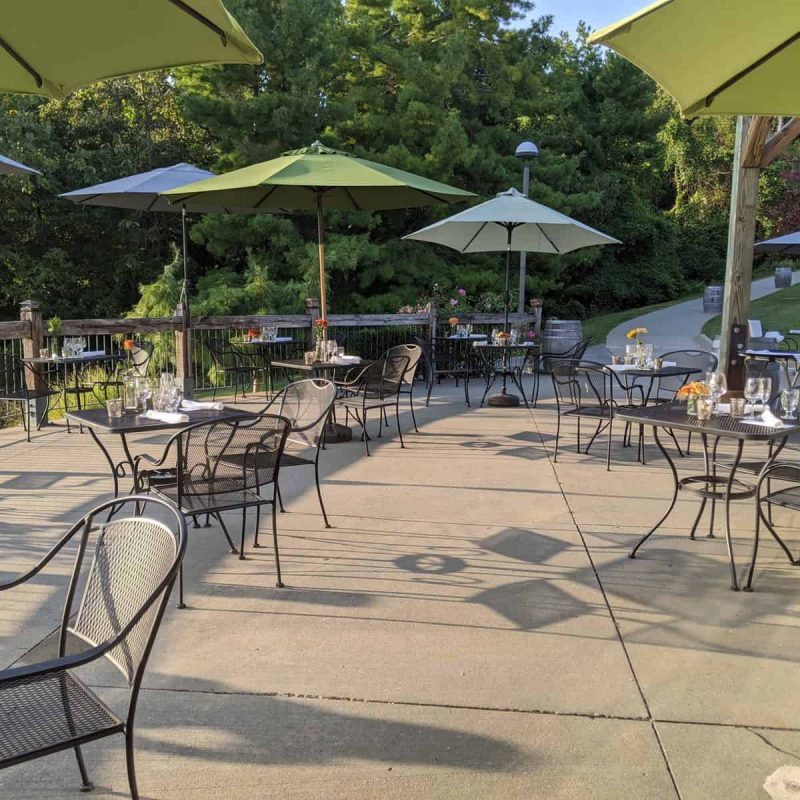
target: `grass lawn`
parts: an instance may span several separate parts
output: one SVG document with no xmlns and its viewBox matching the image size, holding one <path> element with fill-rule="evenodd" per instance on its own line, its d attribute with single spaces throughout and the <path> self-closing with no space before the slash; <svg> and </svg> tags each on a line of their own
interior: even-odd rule
<svg viewBox="0 0 800 800">
<path fill-rule="evenodd" d="M 752 302 L 750 306 L 750 319 L 761 319 L 764 332 L 771 330 L 776 330 L 786 335 L 790 329 L 800 328 L 800 284 L 780 290 Z M 703 333 L 712 338 L 720 334 L 721 324 L 721 314 L 709 320 L 703 327 Z"/>
<path fill-rule="evenodd" d="M 637 308 L 605 314 L 589 318 L 583 321 L 583 336 L 591 338 L 593 344 L 605 344 L 608 333 L 615 327 L 641 315 L 664 308 L 698 297 L 698 293 L 657 304 L 653 304 Z"/>
</svg>

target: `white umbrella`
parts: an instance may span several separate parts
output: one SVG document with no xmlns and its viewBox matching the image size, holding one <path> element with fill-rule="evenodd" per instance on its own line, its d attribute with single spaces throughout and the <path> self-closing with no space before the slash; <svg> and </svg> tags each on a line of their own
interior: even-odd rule
<svg viewBox="0 0 800 800">
<path fill-rule="evenodd" d="M 796 256 L 800 255 L 800 231 L 757 243 L 754 247 L 755 252 L 784 254 L 785 255 Z"/>
<path fill-rule="evenodd" d="M 505 311 L 505 330 L 509 328 L 509 301 L 510 257 L 512 251 L 562 254 L 588 246 L 620 244 L 619 241 L 561 213 L 534 201 L 513 188 L 498 194 L 495 198 L 461 212 L 408 235 L 402 238 L 437 243 L 465 253 L 506 251 L 506 267 L 504 301 Z M 502 395 L 506 395 L 505 375 Z"/>
<path fill-rule="evenodd" d="M 27 166 L 6 156 L 0 155 L 0 173 L 14 175 L 41 175 L 42 173 L 38 170 Z"/>
</svg>

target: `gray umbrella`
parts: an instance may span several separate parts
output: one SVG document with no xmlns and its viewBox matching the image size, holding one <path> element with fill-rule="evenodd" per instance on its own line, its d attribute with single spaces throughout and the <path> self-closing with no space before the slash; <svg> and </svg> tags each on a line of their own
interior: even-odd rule
<svg viewBox="0 0 800 800">
<path fill-rule="evenodd" d="M 0 155 L 0 173 L 14 175 L 39 175 L 43 174 L 39 170 L 32 168 L 5 156 Z"/>
<path fill-rule="evenodd" d="M 78 204 L 131 209 L 143 211 L 162 211 L 175 213 L 180 212 L 182 216 L 183 278 L 181 299 L 184 304 L 185 312 L 188 317 L 188 276 L 186 214 L 195 210 L 202 213 L 215 212 L 225 213 L 229 209 L 202 207 L 194 208 L 190 202 L 182 204 L 171 204 L 159 194 L 164 191 L 215 176 L 212 172 L 184 163 L 179 163 L 168 167 L 160 168 L 61 194 L 60 196 Z"/>
<path fill-rule="evenodd" d="M 792 256 L 800 256 L 800 231 L 757 243 L 754 247 L 755 252 L 782 254 Z"/>
</svg>

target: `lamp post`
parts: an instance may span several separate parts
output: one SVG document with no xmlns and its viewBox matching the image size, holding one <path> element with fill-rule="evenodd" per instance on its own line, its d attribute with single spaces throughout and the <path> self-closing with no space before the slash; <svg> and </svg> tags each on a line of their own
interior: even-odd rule
<svg viewBox="0 0 800 800">
<path fill-rule="evenodd" d="M 530 161 L 539 156 L 539 150 L 537 145 L 529 141 L 524 141 L 517 146 L 515 153 L 516 157 L 522 160 L 524 164 L 523 171 L 523 185 L 522 192 L 527 197 L 529 192 L 530 172 Z M 524 313 L 525 309 L 525 285 L 526 277 L 527 255 L 524 251 L 520 253 L 519 288 L 518 313 Z"/>
</svg>

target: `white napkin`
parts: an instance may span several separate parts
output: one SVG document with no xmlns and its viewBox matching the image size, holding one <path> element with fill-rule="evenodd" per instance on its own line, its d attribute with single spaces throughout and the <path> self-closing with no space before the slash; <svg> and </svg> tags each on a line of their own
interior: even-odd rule
<svg viewBox="0 0 800 800">
<path fill-rule="evenodd" d="M 91 357 L 102 356 L 106 355 L 105 350 L 99 350 L 95 351 L 83 351 L 83 358 Z"/>
<path fill-rule="evenodd" d="M 343 356 L 338 356 L 331 359 L 332 363 L 345 364 L 356 364 L 360 363 L 361 359 L 360 357 L 352 355 L 341 355 Z"/>
<path fill-rule="evenodd" d="M 719 403 L 717 406 L 717 413 L 721 415 L 730 415 L 731 412 L 730 403 Z M 745 406 L 745 414 L 749 414 L 753 412 L 754 408 L 753 404 L 747 403 Z"/>
<path fill-rule="evenodd" d="M 171 424 L 177 424 L 189 422 L 189 415 L 175 412 L 167 412 L 151 410 L 147 410 L 142 416 L 148 419 L 156 420 Z"/>
<path fill-rule="evenodd" d="M 784 424 L 782 420 L 775 416 L 767 406 L 762 413 L 760 419 L 752 420 L 744 420 L 742 421 L 748 424 L 754 424 L 768 427 L 776 429 L 783 428 Z"/>
<path fill-rule="evenodd" d="M 677 366 L 677 362 L 671 361 L 663 361 L 662 364 L 663 367 L 675 367 Z"/>
<path fill-rule="evenodd" d="M 183 399 L 179 408 L 186 411 L 203 410 L 214 410 L 221 411 L 224 409 L 224 405 L 219 402 L 202 402 L 189 399 Z"/>
<path fill-rule="evenodd" d="M 611 364 L 606 366 L 613 371 L 623 371 L 633 369 L 637 369 L 636 365 L 616 364 Z"/>
</svg>

